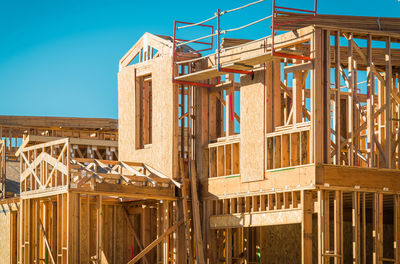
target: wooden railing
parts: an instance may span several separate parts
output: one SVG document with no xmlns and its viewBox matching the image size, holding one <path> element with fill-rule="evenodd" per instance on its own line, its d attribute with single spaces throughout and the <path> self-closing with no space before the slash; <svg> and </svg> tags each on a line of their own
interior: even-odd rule
<svg viewBox="0 0 400 264">
<path fill-rule="evenodd" d="M 227 137 L 218 139 L 217 142 L 208 144 L 207 148 L 209 157 L 209 178 L 225 176 L 236 175 L 240 173 L 240 158 L 239 153 L 240 143 L 240 139 L 238 135 Z"/>
<path fill-rule="evenodd" d="M 306 122 L 295 126 L 287 126 L 278 128 L 276 132 L 268 133 L 266 136 L 266 164 L 267 170 L 309 164 L 310 162 L 310 122 Z"/>
<path fill-rule="evenodd" d="M 24 192 L 54 187 L 67 186 L 70 180 L 69 177 L 70 151 L 69 139 L 60 139 L 62 140 L 57 140 L 24 148 L 20 150 L 20 159 L 21 165 L 20 184 L 21 192 Z"/>
<path fill-rule="evenodd" d="M 234 214 L 239 213 L 262 212 L 274 210 L 291 209 L 297 209 L 301 208 L 302 201 L 301 200 L 301 195 L 300 191 L 291 191 L 287 192 L 282 192 L 265 194 L 244 196 L 239 196 L 229 197 L 224 199 L 220 199 L 210 200 L 211 204 L 211 208 L 210 214 L 215 215 Z"/>
<path fill-rule="evenodd" d="M 138 187 L 170 187 L 174 184 L 181 185 L 159 172 L 143 163 L 137 162 L 128 162 L 78 158 L 71 161 L 71 187 L 76 188 L 94 188 L 96 184 L 102 183 L 119 184 Z"/>
<path fill-rule="evenodd" d="M 108 160 L 94 159 L 92 150 L 82 153 L 82 148 L 88 148 L 88 146 L 72 144 L 71 139 L 66 138 L 23 148 L 19 150 L 21 165 L 20 187 L 22 193 L 34 194 L 41 190 L 63 190 L 72 188 L 84 191 L 98 191 L 99 187 L 103 192 L 132 194 L 136 192 L 141 194 L 145 199 L 146 196 L 168 198 L 173 196 L 173 185 L 179 186 L 180 184 L 145 164 L 136 162 L 125 162 L 114 160 Z M 89 149 L 96 150 L 108 147 L 107 145 L 92 145 Z M 148 187 L 157 187 L 151 191 L 147 190 Z M 141 187 L 140 191 L 136 187 Z"/>
</svg>

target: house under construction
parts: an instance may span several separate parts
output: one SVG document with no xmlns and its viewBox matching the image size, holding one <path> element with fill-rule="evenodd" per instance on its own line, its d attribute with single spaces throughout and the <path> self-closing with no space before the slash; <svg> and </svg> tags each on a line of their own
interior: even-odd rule
<svg viewBox="0 0 400 264">
<path fill-rule="evenodd" d="M 175 21 L 173 37 L 145 33 L 119 62 L 118 85 L 119 120 L 99 119 L 20 117 L 0 116 L 0 171 L 1 175 L 0 226 L 0 263 L 142 263 L 147 264 L 160 263 L 266 263 L 400 263 L 400 152 L 400 18 L 362 17 L 317 14 L 316 3 L 312 11 L 273 5 L 272 15 L 239 28 L 225 30 L 221 28 L 220 17 L 259 4 L 262 0 L 232 10 L 218 11 L 210 19 L 197 23 Z M 271 18 L 272 35 L 256 40 L 224 38 L 225 33 L 241 29 Z M 185 31 L 193 35 L 198 28 L 209 31 L 210 35 L 193 39 L 185 39 Z"/>
</svg>

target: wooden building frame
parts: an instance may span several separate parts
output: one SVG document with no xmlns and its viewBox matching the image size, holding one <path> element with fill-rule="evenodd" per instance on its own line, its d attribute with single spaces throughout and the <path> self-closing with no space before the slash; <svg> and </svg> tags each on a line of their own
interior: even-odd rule
<svg viewBox="0 0 400 264">
<path fill-rule="evenodd" d="M 118 78 L 119 108 L 118 131 L 98 131 L 94 138 L 65 135 L 40 133 L 25 135 L 18 151 L 14 151 L 20 158 L 20 197 L 16 200 L 4 199 L 0 202 L 19 214 L 13 216 L 18 228 L 13 229 L 13 251 L 11 263 L 117 263 L 319 263 L 400 263 L 400 118 L 400 19 L 322 15 L 316 15 L 310 20 L 297 13 L 279 12 L 273 15 L 281 34 L 256 40 L 224 39 L 216 53 L 203 55 L 174 38 L 146 33 L 139 40 L 120 60 Z M 240 103 L 240 113 L 234 106 Z M 0 151 L 4 154 L 5 140 Z"/>
<path fill-rule="evenodd" d="M 396 183 L 399 176 L 398 111 L 399 104 L 398 49 L 392 47 L 399 43 L 398 19 L 388 17 L 379 25 L 373 24 L 375 18 L 317 15 L 314 19 L 295 24 L 287 24 L 279 29 L 288 32 L 275 36 L 275 49 L 289 56 L 271 56 L 271 37 L 253 41 L 243 41 L 237 46 L 230 46 L 231 39 L 221 43 L 220 68 L 235 70 L 253 71 L 252 75 L 241 74 L 240 84 L 235 84 L 233 76 L 219 70 L 215 55 L 177 60 L 178 72 L 175 76 L 179 89 L 189 96 L 188 114 L 180 117 L 189 119 L 187 128 L 181 130 L 188 135 L 180 135 L 184 139 L 197 138 L 189 156 L 195 160 L 202 189 L 203 235 L 208 263 L 235 263 L 241 259 L 252 262 L 257 258 L 256 248 L 262 248 L 260 233 L 268 226 L 297 225 L 300 231 L 299 240 L 300 257 L 293 260 L 305 263 L 371 263 L 400 262 L 396 244 L 398 240 L 397 198 L 399 191 Z M 232 135 L 231 120 L 229 112 L 233 104 L 229 96 L 233 88 L 241 92 L 240 135 Z M 301 15 L 283 12 L 275 17 L 280 23 L 303 18 Z M 310 61 L 292 59 L 291 54 L 311 57 Z M 276 263 L 281 261 L 265 256 L 261 263 Z M 351 234 L 342 232 L 350 220 L 352 228 Z M 348 244 L 352 244 L 353 251 L 344 250 Z M 200 83 L 207 83 L 210 87 L 202 88 Z M 221 240 L 226 246 L 219 247 Z M 391 231 L 382 231 L 389 226 Z"/>
</svg>

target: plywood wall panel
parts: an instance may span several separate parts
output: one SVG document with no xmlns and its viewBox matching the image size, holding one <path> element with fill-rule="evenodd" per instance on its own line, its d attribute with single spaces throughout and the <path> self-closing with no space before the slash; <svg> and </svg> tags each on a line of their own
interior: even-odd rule
<svg viewBox="0 0 400 264">
<path fill-rule="evenodd" d="M 288 225 L 282 225 L 261 227 L 260 239 L 261 257 L 261 263 L 269 264 L 282 263 L 301 263 L 301 226 L 298 224 L 290 224 Z"/>
<path fill-rule="evenodd" d="M 135 143 L 136 139 L 135 134 L 135 69 L 136 65 L 123 68 L 118 75 L 119 127 L 119 150 L 120 160 L 143 162 L 172 178 L 173 174 L 173 158 L 175 137 L 174 136 L 174 127 L 177 119 L 173 117 L 176 114 L 174 110 L 176 103 L 176 96 L 174 96 L 174 88 L 172 83 L 171 60 L 169 56 L 165 55 L 154 59 L 151 63 L 152 75 L 152 144 L 143 149 L 135 149 Z"/>
<path fill-rule="evenodd" d="M 250 75 L 242 76 L 241 79 L 241 126 L 240 159 L 240 167 L 241 181 L 244 182 L 258 181 L 264 179 L 264 142 L 265 138 L 264 125 L 264 106 L 265 90 L 264 86 L 265 80 L 265 70 L 259 70 L 254 73 L 254 79 Z"/>
<path fill-rule="evenodd" d="M 0 216 L 0 230 L 2 230 L 2 232 L 0 232 L 0 263 L 10 263 L 11 259 L 10 258 L 11 249 L 10 245 L 11 241 L 10 232 L 11 228 L 10 224 L 11 216 L 10 212 L 5 213 L 1 211 Z"/>
</svg>

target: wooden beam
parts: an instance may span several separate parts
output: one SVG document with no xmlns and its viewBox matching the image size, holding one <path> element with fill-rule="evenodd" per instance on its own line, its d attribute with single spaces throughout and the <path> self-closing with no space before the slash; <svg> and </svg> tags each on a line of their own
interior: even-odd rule
<svg viewBox="0 0 400 264">
<path fill-rule="evenodd" d="M 182 197 L 184 220 L 186 224 L 185 233 L 185 238 L 186 246 L 188 250 L 188 261 L 190 264 L 193 263 L 193 257 L 192 248 L 190 244 L 191 241 L 189 228 L 190 226 L 189 209 L 188 204 L 189 206 L 188 196 L 189 198 L 189 191 L 190 183 L 189 179 L 185 176 L 184 165 L 183 158 L 179 158 L 179 167 L 182 180 Z"/>
<path fill-rule="evenodd" d="M 157 245 L 168 235 L 176 230 L 178 226 L 182 224 L 184 221 L 184 219 L 179 220 L 179 221 L 169 228 L 164 233 L 151 243 L 144 249 L 132 259 L 127 263 L 129 264 L 133 264 L 137 262 L 146 254 Z"/>
<path fill-rule="evenodd" d="M 229 81 L 231 80 L 227 80 L 227 81 L 215 85 L 215 88 L 213 88 L 209 90 L 209 94 L 215 94 L 225 90 L 229 89 L 233 86 L 234 87 L 234 91 L 240 91 L 240 83 Z"/>
<path fill-rule="evenodd" d="M 302 223 L 302 210 L 298 209 L 291 209 L 289 210 L 280 210 L 265 212 L 251 212 L 230 214 L 216 215 L 210 216 L 210 228 L 214 229 L 231 228 L 246 227 L 267 226 Z"/>
<path fill-rule="evenodd" d="M 293 73 L 298 71 L 302 71 L 309 70 L 313 68 L 313 62 L 311 61 L 303 63 L 295 64 L 289 66 L 285 66 L 284 68 L 284 72 L 287 73 Z"/>
<path fill-rule="evenodd" d="M 194 229 L 194 233 L 196 240 L 196 249 L 197 263 L 201 264 L 205 264 L 204 250 L 203 243 L 201 228 L 200 211 L 200 205 L 198 197 L 197 182 L 197 175 L 194 160 L 190 161 L 190 179 L 191 185 L 192 203 L 193 217 Z"/>
<path fill-rule="evenodd" d="M 42 223 L 43 222 L 39 219 L 40 228 L 42 232 L 43 236 L 43 239 L 47 248 L 50 258 L 51 262 L 54 264 L 56 263 L 54 258 L 54 254 L 49 244 L 47 235 Z"/>
</svg>

